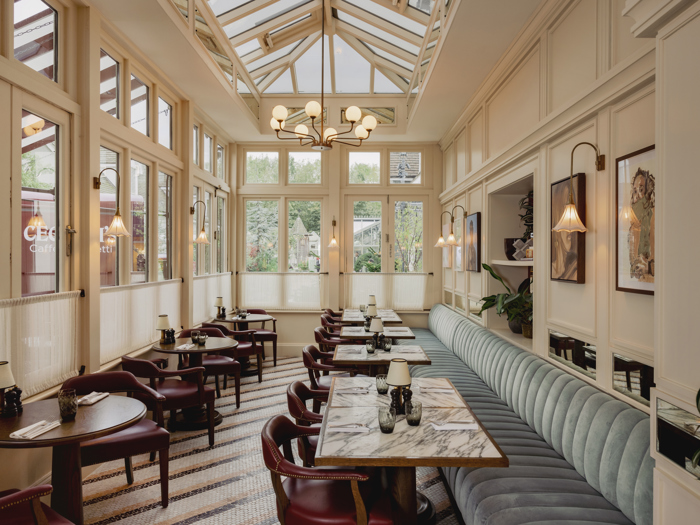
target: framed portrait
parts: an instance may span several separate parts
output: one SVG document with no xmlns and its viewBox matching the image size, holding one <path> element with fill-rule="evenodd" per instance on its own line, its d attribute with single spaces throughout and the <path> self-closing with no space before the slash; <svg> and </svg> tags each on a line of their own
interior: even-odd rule
<svg viewBox="0 0 700 525">
<path fill-rule="evenodd" d="M 464 229 L 465 249 L 466 261 L 465 266 L 466 270 L 472 272 L 481 272 L 481 215 L 479 211 L 466 217 Z"/>
<path fill-rule="evenodd" d="M 451 261 L 451 246 L 447 246 L 442 248 L 442 268 L 452 268 Z M 447 238 L 450 233 L 450 223 L 446 224 L 443 224 L 442 229 L 443 238 Z"/>
<path fill-rule="evenodd" d="M 585 233 L 577 232 L 551 232 L 551 269 L 550 280 L 580 284 L 585 283 Z M 569 200 L 570 186 L 570 177 L 551 184 L 551 227 L 553 228 L 559 221 Z M 586 220 L 586 196 L 585 173 L 580 173 L 573 176 L 574 201 L 579 215 L 584 224 Z"/>
<path fill-rule="evenodd" d="M 454 269 L 457 271 L 464 271 L 464 265 L 463 256 L 464 252 L 463 248 L 464 244 L 464 230 L 463 219 L 455 220 L 454 227 L 454 232 L 458 245 L 454 247 Z"/>
<path fill-rule="evenodd" d="M 655 293 L 655 176 L 656 170 L 655 147 L 653 145 L 616 159 L 616 290 L 620 291 L 651 295 Z"/>
</svg>

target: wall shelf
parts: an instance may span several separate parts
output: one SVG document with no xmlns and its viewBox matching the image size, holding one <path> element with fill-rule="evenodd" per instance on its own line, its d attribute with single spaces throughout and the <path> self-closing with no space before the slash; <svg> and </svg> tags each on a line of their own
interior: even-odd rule
<svg viewBox="0 0 700 525">
<path fill-rule="evenodd" d="M 489 263 L 492 265 L 502 266 L 525 267 L 529 267 L 534 266 L 533 260 L 520 261 L 510 260 L 493 260 Z"/>
<path fill-rule="evenodd" d="M 510 329 L 490 328 L 488 329 L 498 336 L 516 346 L 524 350 L 531 352 L 533 351 L 533 339 L 526 338 L 521 334 L 517 334 L 513 333 Z"/>
</svg>

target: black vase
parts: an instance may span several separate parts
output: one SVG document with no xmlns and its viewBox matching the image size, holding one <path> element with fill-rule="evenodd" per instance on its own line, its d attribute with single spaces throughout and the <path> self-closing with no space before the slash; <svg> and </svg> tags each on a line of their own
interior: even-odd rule
<svg viewBox="0 0 700 525">
<path fill-rule="evenodd" d="M 508 321 L 508 325 L 511 331 L 516 334 L 522 334 L 522 321 L 519 319 L 514 319 L 516 320 Z"/>
<path fill-rule="evenodd" d="M 506 258 L 509 260 L 515 260 L 514 255 L 516 248 L 512 245 L 520 238 L 505 238 L 504 241 L 504 247 Z"/>
</svg>

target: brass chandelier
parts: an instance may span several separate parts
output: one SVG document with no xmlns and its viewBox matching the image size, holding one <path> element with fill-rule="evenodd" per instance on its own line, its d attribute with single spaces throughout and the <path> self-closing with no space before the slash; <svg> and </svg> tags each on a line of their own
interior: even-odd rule
<svg viewBox="0 0 700 525">
<path fill-rule="evenodd" d="M 293 131 L 285 130 L 286 120 L 288 116 L 288 109 L 282 105 L 278 105 L 273 108 L 270 125 L 280 140 L 298 140 L 300 145 L 305 146 L 310 145 L 313 150 L 326 151 L 332 149 L 332 144 L 336 143 L 359 147 L 367 139 L 378 124 L 374 116 L 368 115 L 356 126 L 362 117 L 362 113 L 358 106 L 349 106 L 345 112 L 345 118 L 351 123 L 350 130 L 340 133 L 331 127 L 324 127 L 324 95 L 325 63 L 325 10 L 322 4 L 321 73 L 321 103 L 310 101 L 305 105 L 305 112 L 311 120 L 311 127 L 315 135 L 310 133 L 309 128 L 303 124 L 298 124 Z M 320 115 L 320 132 L 315 126 L 316 120 Z M 293 137 L 281 137 L 279 133 L 288 133 Z"/>
</svg>

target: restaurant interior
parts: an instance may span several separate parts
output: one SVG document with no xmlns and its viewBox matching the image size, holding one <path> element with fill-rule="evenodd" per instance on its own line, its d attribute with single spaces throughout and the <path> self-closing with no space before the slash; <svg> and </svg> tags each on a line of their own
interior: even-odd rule
<svg viewBox="0 0 700 525">
<path fill-rule="evenodd" d="M 686 229 L 700 214 L 696 151 L 700 142 L 700 0 L 0 0 L 0 221 L 0 240 L 9 250 L 0 259 L 0 524 L 467 525 L 698 524 L 700 505 L 700 355 L 696 330 L 698 285 L 692 285 L 700 248 Z"/>
</svg>

